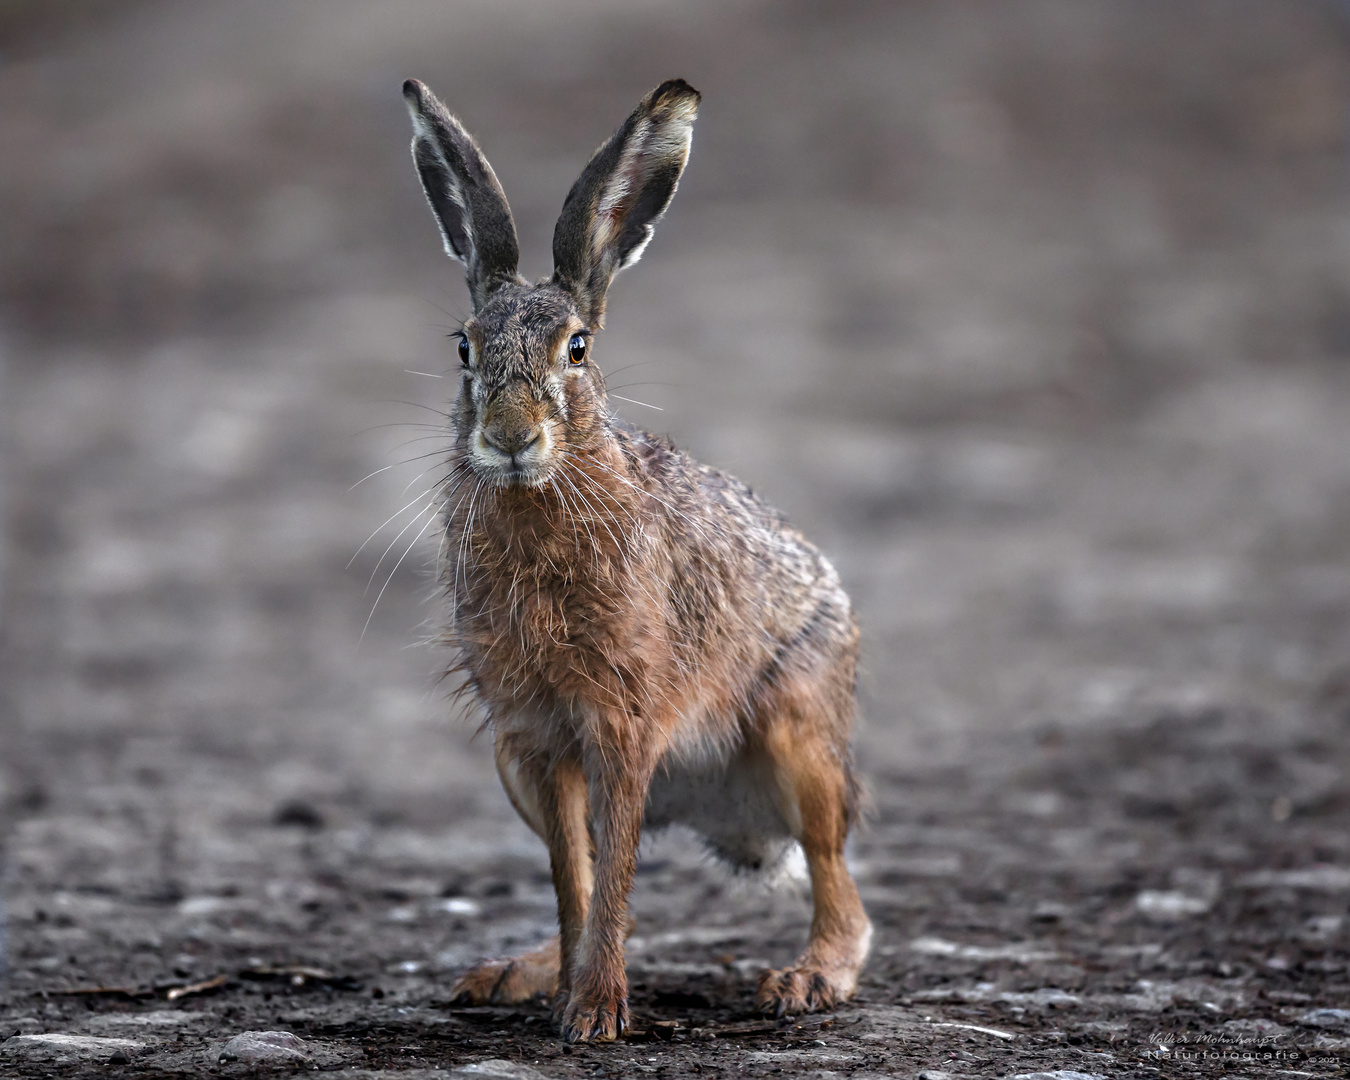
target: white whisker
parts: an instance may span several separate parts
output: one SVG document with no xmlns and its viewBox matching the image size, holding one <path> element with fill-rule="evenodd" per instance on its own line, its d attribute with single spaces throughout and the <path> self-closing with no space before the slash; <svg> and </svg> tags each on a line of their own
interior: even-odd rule
<svg viewBox="0 0 1350 1080">
<path fill-rule="evenodd" d="M 372 605 L 371 611 L 363 627 L 358 643 L 362 641 L 380 601 L 385 592 L 392 581 L 402 563 L 418 542 L 435 519 L 434 515 L 423 526 L 419 532 L 410 543 L 404 553 L 395 564 L 389 575 Z"/>
<path fill-rule="evenodd" d="M 623 401 L 658 411 L 665 411 L 662 407 L 657 406 L 621 395 L 612 392 L 608 392 L 607 396 Z"/>
<path fill-rule="evenodd" d="M 426 504 L 418 513 L 391 541 L 377 561 L 363 594 L 367 593 L 375 578 L 385 558 L 399 540 L 424 514 L 433 509 L 435 502 L 434 498 Z"/>
<path fill-rule="evenodd" d="M 432 493 L 440 485 L 436 484 L 425 490 L 389 517 L 367 537 L 354 554 L 346 565 L 345 569 L 349 569 L 361 553 L 380 532 L 405 512 Z"/>
</svg>

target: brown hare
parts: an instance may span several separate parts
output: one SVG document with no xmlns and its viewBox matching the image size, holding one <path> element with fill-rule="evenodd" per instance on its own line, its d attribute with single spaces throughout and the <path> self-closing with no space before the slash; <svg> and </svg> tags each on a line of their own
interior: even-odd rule
<svg viewBox="0 0 1350 1080">
<path fill-rule="evenodd" d="M 652 91 L 590 160 L 566 198 L 553 238 L 554 276 L 535 285 L 518 276 L 517 231 L 498 180 L 474 141 L 424 84 L 410 79 L 402 88 L 414 124 L 413 157 L 448 253 L 465 264 L 473 309 L 459 336 L 460 381 L 444 500 L 444 584 L 452 602 L 451 638 L 468 691 L 482 704 L 502 782 L 515 809 L 549 847 L 560 935 L 533 953 L 479 964 L 459 979 L 451 995 L 469 1003 L 515 1002 L 546 992 L 567 1041 L 612 1041 L 628 1024 L 625 942 L 631 928 L 628 906 L 642 828 L 684 823 L 703 836 L 712 851 L 738 867 L 768 869 L 799 843 L 808 863 L 814 907 L 808 946 L 792 967 L 760 976 L 758 1007 L 778 1015 L 828 1008 L 853 994 L 872 931 L 843 855 L 859 799 L 850 759 L 859 635 L 848 599 L 830 562 L 744 485 L 612 415 L 593 352 L 612 275 L 637 260 L 674 193 L 688 155 L 700 94 L 680 79 Z"/>
</svg>

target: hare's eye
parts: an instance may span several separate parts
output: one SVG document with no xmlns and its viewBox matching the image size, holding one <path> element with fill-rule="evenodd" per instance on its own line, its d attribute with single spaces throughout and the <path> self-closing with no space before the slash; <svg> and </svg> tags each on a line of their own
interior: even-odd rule
<svg viewBox="0 0 1350 1080">
<path fill-rule="evenodd" d="M 466 337 L 460 337 L 457 349 L 459 358 L 463 366 L 468 367 L 471 353 L 471 347 Z"/>
<path fill-rule="evenodd" d="M 585 334 L 573 334 L 569 342 L 568 353 L 570 364 L 578 366 L 585 362 L 587 347 L 587 340 Z"/>
</svg>

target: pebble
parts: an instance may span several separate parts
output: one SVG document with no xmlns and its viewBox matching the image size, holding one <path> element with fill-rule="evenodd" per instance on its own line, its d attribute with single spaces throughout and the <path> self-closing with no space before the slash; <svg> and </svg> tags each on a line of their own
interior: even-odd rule
<svg viewBox="0 0 1350 1080">
<path fill-rule="evenodd" d="M 1057 1070 L 1055 1071 L 1015 1074 L 1010 1080 L 1107 1080 L 1099 1074 L 1092 1074 L 1071 1070 Z"/>
<path fill-rule="evenodd" d="M 1145 916 L 1164 921 L 1178 920 L 1189 916 L 1202 914 L 1208 911 L 1213 904 L 1210 900 L 1175 891 L 1144 890 L 1136 896 L 1136 907 Z"/>
<path fill-rule="evenodd" d="M 1350 1010 L 1329 1008 L 1309 1010 L 1297 1017 L 1297 1022 L 1302 1025 L 1324 1028 L 1343 1028 L 1350 1027 Z"/>
<path fill-rule="evenodd" d="M 1223 1027 L 1225 1031 L 1241 1035 L 1253 1035 L 1273 1039 L 1279 1038 L 1288 1034 L 1288 1028 L 1274 1021 L 1263 1018 L 1244 1018 L 1224 1022 Z"/>
<path fill-rule="evenodd" d="M 1059 953 L 1041 949 L 1030 943 L 1014 942 L 993 946 L 963 945 L 935 937 L 920 937 L 911 941 L 909 946 L 912 951 L 925 955 L 950 956 L 960 959 L 988 961 L 993 960 L 1010 960 L 1022 963 L 1047 962 L 1059 959 Z"/>
<path fill-rule="evenodd" d="M 32 1060 L 72 1061 L 77 1060 L 108 1060 L 118 1055 L 125 1061 L 145 1048 L 145 1044 L 134 1040 L 53 1033 L 15 1035 L 0 1043 L 0 1052 L 9 1057 L 21 1057 Z"/>
<path fill-rule="evenodd" d="M 449 1072 L 448 1076 L 453 1077 L 478 1078 L 478 1080 L 544 1080 L 543 1074 L 529 1066 L 502 1059 L 487 1059 L 459 1067 Z"/>
<path fill-rule="evenodd" d="M 111 1013 L 92 1016 L 87 1021 L 90 1026 L 98 1028 L 118 1028 L 139 1027 L 144 1028 L 173 1026 L 202 1020 L 202 1014 L 182 1010 L 162 1009 L 142 1013 Z"/>
<path fill-rule="evenodd" d="M 1264 870 L 1248 874 L 1238 880 L 1238 886 L 1249 888 L 1288 888 L 1327 891 L 1350 891 L 1350 867 L 1319 865 L 1295 870 Z"/>
<path fill-rule="evenodd" d="M 214 1055 L 220 1063 L 239 1062 L 250 1064 L 297 1064 L 309 1061 L 310 1057 L 304 1040 L 290 1032 L 278 1031 L 247 1031 L 234 1036 L 222 1045 Z"/>
</svg>

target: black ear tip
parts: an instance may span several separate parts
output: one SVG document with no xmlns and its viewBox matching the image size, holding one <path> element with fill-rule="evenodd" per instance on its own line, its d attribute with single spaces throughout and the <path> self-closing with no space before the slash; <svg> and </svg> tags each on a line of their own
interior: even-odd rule
<svg viewBox="0 0 1350 1080">
<path fill-rule="evenodd" d="M 701 94 L 682 78 L 665 81 L 652 92 L 649 99 L 653 105 L 681 103 L 696 107 L 701 101 Z"/>
<path fill-rule="evenodd" d="M 410 105 L 421 106 L 426 87 L 417 79 L 407 79 L 402 86 L 402 95 Z"/>
</svg>

